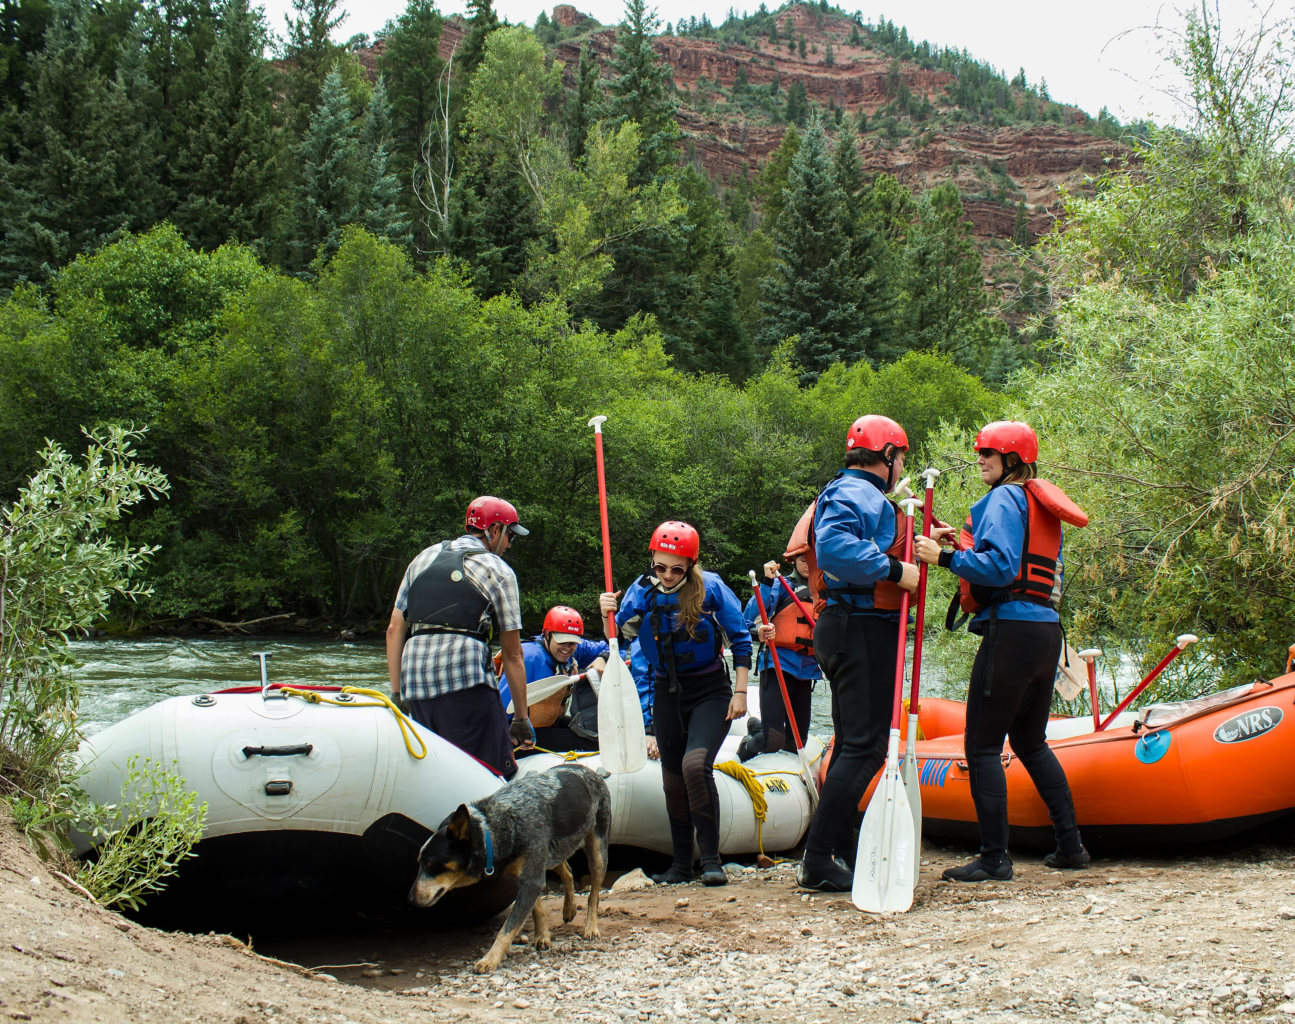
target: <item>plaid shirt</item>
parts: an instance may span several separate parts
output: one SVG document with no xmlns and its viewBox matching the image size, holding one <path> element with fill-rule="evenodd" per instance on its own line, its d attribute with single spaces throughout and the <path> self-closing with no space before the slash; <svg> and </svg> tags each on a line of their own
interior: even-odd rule
<svg viewBox="0 0 1295 1024">
<path fill-rule="evenodd" d="M 451 634 L 414 634 L 409 637 L 403 649 L 401 664 L 401 694 L 407 699 L 428 699 L 483 684 L 498 688 L 489 645 L 466 636 Z M 448 542 L 452 550 L 468 548 L 481 552 L 464 558 L 465 575 L 492 604 L 483 616 L 483 623 L 493 613 L 496 631 L 520 630 L 522 624 L 517 581 L 513 571 L 502 558 L 489 552 L 481 540 L 468 534 Z M 395 609 L 406 612 L 410 585 L 441 552 L 443 545 L 439 543 L 423 550 L 408 567 L 395 601 Z"/>
</svg>

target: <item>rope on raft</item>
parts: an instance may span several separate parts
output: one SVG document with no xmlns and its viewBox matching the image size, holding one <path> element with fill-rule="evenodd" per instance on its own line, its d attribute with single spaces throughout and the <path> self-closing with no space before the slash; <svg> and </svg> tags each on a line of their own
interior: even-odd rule
<svg viewBox="0 0 1295 1024">
<path fill-rule="evenodd" d="M 365 696 L 375 700 L 364 702 L 329 698 L 318 692 L 299 689 L 294 687 L 280 687 L 278 691 L 286 696 L 294 696 L 314 704 L 328 704 L 341 707 L 386 707 L 393 713 L 400 728 L 405 745 L 410 756 L 416 759 L 423 759 L 427 753 L 426 745 L 411 723 L 396 705 L 387 697 L 379 691 L 355 687 L 343 687 L 341 692 L 346 695 Z M 415 753 L 411 738 L 421 746 L 421 753 Z"/>
</svg>

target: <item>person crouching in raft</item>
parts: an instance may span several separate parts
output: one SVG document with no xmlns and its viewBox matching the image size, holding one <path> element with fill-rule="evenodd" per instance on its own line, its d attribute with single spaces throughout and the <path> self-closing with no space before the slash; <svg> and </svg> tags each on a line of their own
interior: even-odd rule
<svg viewBox="0 0 1295 1024">
<path fill-rule="evenodd" d="M 731 721 L 745 716 L 752 643 L 739 600 L 717 574 L 700 569 L 698 532 L 686 523 L 673 521 L 661 524 L 650 538 L 651 573 L 640 577 L 623 596 L 604 592 L 599 601 L 604 615 L 615 612 L 617 625 L 641 640 L 641 650 L 654 674 L 653 724 L 662 767 L 663 786 L 673 848 L 673 863 L 667 872 L 652 877 L 659 885 L 692 881 L 694 837 L 701 856 L 703 885 L 724 885 L 727 881 L 719 857 L 719 798 L 712 768 Z M 730 648 L 737 681 L 732 685 L 721 655 L 725 636 Z"/>
<path fill-rule="evenodd" d="M 598 749 L 597 726 L 597 687 L 609 653 L 606 641 L 585 640 L 583 619 L 574 608 L 558 605 L 546 612 L 541 634 L 521 644 L 528 685 L 560 675 L 582 677 L 574 684 L 530 705 L 529 717 L 536 734 L 536 746 L 555 751 L 594 751 Z M 501 699 L 506 709 L 512 699 L 506 678 L 499 681 Z"/>
<path fill-rule="evenodd" d="M 894 695 L 900 589 L 916 590 L 918 567 L 900 560 L 905 540 L 900 509 L 886 497 L 902 474 L 908 442 L 902 426 L 885 416 L 864 415 L 850 427 L 843 470 L 827 483 L 816 502 L 810 546 L 812 571 L 826 607 L 818 616 L 812 639 L 816 658 L 830 684 L 835 750 L 805 842 L 797 880 L 803 888 L 849 893 L 854 880 L 850 865 L 855 858 L 854 825 L 860 800 L 885 759 Z"/>
<path fill-rule="evenodd" d="M 758 603 L 753 595 L 744 610 L 746 618 L 764 644 L 777 646 L 792 711 L 801 743 L 806 739 L 811 710 L 811 698 L 814 682 L 823 676 L 814 655 L 812 627 L 802 614 L 781 581 L 776 578 L 780 563 L 771 560 L 763 566 L 766 581 L 760 587 L 770 621 L 769 628 L 762 627 Z M 762 752 L 796 751 L 796 745 L 770 651 L 767 646 L 761 650 L 757 660 L 763 739 Z M 798 551 L 787 551 L 783 557 L 792 559 L 793 569 L 788 579 L 801 603 L 808 607 L 813 601 L 808 585 L 809 569 L 805 545 Z"/>
<path fill-rule="evenodd" d="M 943 878 L 954 881 L 1011 880 L 1014 870 L 1008 851 L 1007 785 L 1001 758 L 1005 737 L 1028 772 L 1053 821 L 1058 848 L 1044 859 L 1049 868 L 1081 868 L 1091 860 L 1080 839 L 1072 797 L 1064 771 L 1044 738 L 1062 639 L 1058 615 L 1051 600 L 1061 581 L 1061 521 L 1055 511 L 1088 519 L 1053 485 L 1035 479 L 1038 440 L 1026 423 L 1001 421 L 987 424 L 976 437 L 977 463 L 990 492 L 973 506 L 962 532 L 962 550 L 941 550 L 940 544 L 952 544 L 953 527 L 937 528 L 930 539 L 915 539 L 916 556 L 928 564 L 944 566 L 961 578 L 959 601 L 963 610 L 974 615 L 968 630 L 983 636 L 970 677 L 964 744 L 971 792 L 980 828 L 981 851 L 969 864 L 944 870 Z M 957 608 L 950 606 L 949 627 Z"/>
</svg>

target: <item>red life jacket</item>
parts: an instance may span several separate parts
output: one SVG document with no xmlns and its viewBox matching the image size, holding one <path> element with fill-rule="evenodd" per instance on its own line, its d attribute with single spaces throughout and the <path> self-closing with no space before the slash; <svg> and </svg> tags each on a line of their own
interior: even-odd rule
<svg viewBox="0 0 1295 1024">
<path fill-rule="evenodd" d="M 789 543 L 789 550 L 801 537 L 808 546 L 805 555 L 809 568 L 809 588 L 814 600 L 813 609 L 816 617 L 827 608 L 825 577 L 817 562 L 813 524 L 817 500 L 816 498 L 800 519 Z M 851 586 L 833 589 L 838 593 L 872 595 L 874 607 L 880 610 L 896 610 L 900 607 L 902 591 L 897 584 L 886 580 L 881 580 L 874 584 L 864 587 Z M 903 558 L 905 545 L 903 523 L 905 519 L 903 512 L 895 502 L 887 498 L 895 512 L 896 518 L 895 538 L 884 554 L 899 559 Z"/>
<path fill-rule="evenodd" d="M 814 658 L 813 641 L 813 625 L 803 616 L 790 596 L 783 591 L 779 608 L 775 611 L 770 620 L 777 630 L 774 645 L 780 648 L 793 650 L 802 655 L 810 658 Z M 795 595 L 803 602 L 808 602 L 811 596 L 810 589 L 806 587 L 800 587 Z"/>
<path fill-rule="evenodd" d="M 959 605 L 964 612 L 974 614 L 991 605 L 1006 600 L 1023 600 L 1044 605 L 1051 603 L 1057 580 L 1057 563 L 1060 552 L 1063 522 L 1082 527 L 1088 524 L 1088 516 L 1053 483 L 1031 478 L 1022 487 L 1027 499 L 1027 521 L 1019 571 L 1014 581 L 1005 588 L 993 588 L 974 585 L 962 578 L 959 585 Z M 972 518 L 969 514 L 960 534 L 960 549 L 970 550 L 974 547 Z"/>
</svg>

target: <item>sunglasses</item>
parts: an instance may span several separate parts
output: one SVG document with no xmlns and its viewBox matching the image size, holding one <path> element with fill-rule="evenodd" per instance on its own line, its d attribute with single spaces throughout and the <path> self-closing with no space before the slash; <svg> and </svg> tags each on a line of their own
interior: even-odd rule
<svg viewBox="0 0 1295 1024">
<path fill-rule="evenodd" d="M 668 566 L 658 563 L 652 563 L 651 568 L 653 572 L 658 578 L 667 577 L 683 576 L 688 571 L 686 566 Z"/>
</svg>

